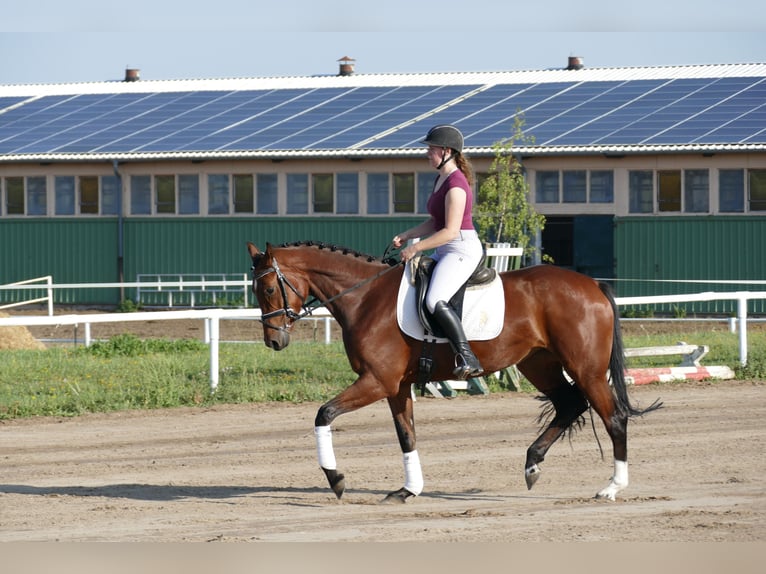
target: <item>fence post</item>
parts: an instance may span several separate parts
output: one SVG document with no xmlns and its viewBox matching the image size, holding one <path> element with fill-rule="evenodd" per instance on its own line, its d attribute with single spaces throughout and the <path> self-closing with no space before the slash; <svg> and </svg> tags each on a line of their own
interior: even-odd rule
<svg viewBox="0 0 766 574">
<path fill-rule="evenodd" d="M 747 363 L 747 357 L 748 353 L 747 346 L 747 312 L 748 298 L 745 296 L 741 296 L 738 300 L 739 344 L 740 364 L 744 367 Z"/>
<path fill-rule="evenodd" d="M 54 312 L 53 307 L 53 293 L 52 280 L 52 276 L 46 276 L 47 284 L 47 296 L 48 312 L 48 316 L 53 316 Z"/>
<path fill-rule="evenodd" d="M 214 314 L 209 318 L 210 324 L 210 384 L 211 394 L 215 394 L 219 380 L 219 336 L 220 318 L 218 314 Z"/>
</svg>

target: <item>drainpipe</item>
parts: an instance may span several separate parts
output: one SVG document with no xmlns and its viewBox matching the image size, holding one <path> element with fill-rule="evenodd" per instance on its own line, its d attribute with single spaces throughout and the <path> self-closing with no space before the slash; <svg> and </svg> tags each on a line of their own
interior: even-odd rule
<svg viewBox="0 0 766 574">
<path fill-rule="evenodd" d="M 118 281 L 124 284 L 124 241 L 123 226 L 124 222 L 123 217 L 123 182 L 122 177 L 119 171 L 119 167 L 118 160 L 112 160 L 113 171 L 118 180 L 118 249 L 117 265 L 118 269 Z M 120 287 L 120 302 L 125 301 L 124 287 Z"/>
</svg>

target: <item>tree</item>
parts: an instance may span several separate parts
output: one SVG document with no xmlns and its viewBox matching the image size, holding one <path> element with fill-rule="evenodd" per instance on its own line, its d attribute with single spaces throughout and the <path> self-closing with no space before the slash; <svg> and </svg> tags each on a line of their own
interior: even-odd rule
<svg viewBox="0 0 766 574">
<path fill-rule="evenodd" d="M 474 208 L 474 217 L 480 237 L 485 241 L 492 243 L 507 242 L 514 246 L 523 248 L 525 256 L 534 255 L 539 249 L 534 240 L 545 225 L 545 217 L 537 212 L 529 202 L 529 188 L 520 159 L 513 152 L 513 147 L 534 143 L 534 138 L 524 134 L 523 127 L 525 122 L 521 114 L 517 114 L 514 119 L 511 138 L 493 143 L 494 158 L 486 177 L 480 184 L 477 204 Z"/>
</svg>

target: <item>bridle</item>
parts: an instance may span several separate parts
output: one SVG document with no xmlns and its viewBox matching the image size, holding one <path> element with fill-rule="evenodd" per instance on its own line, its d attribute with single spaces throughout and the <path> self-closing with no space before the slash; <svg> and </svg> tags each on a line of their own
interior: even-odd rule
<svg viewBox="0 0 766 574">
<path fill-rule="evenodd" d="M 346 289 L 324 301 L 315 297 L 302 305 L 301 313 L 297 313 L 288 305 L 287 287 L 301 299 L 303 298 L 297 289 L 284 274 L 281 270 L 275 257 L 271 257 L 272 265 L 255 274 L 255 266 L 250 267 L 253 274 L 252 280 L 256 282 L 270 273 L 275 273 L 283 304 L 282 308 L 261 315 L 260 322 L 265 326 L 278 331 L 287 331 L 294 322 L 312 314 L 315 309 L 327 306 L 334 301 L 350 292 L 359 288 L 377 279 L 397 267 L 401 262 L 394 264 L 392 258 L 387 258 L 390 246 L 384 254 L 383 263 L 389 263 L 389 267 L 366 279 Z M 290 325 L 282 326 L 271 323 L 270 319 L 284 315 L 291 321 Z"/>
<path fill-rule="evenodd" d="M 273 329 L 285 331 L 288 327 L 274 325 L 268 321 L 274 317 L 285 315 L 290 321 L 294 322 L 310 314 L 314 310 L 306 305 L 302 307 L 303 311 L 297 314 L 288 304 L 287 291 L 285 286 L 289 287 L 298 297 L 302 299 L 302 297 L 296 288 L 282 272 L 275 258 L 272 257 L 272 265 L 255 274 L 255 265 L 251 269 L 253 275 L 252 280 L 256 282 L 263 277 L 271 273 L 275 273 L 282 298 L 283 304 L 283 308 L 267 313 L 261 315 L 260 321 L 265 325 Z"/>
</svg>

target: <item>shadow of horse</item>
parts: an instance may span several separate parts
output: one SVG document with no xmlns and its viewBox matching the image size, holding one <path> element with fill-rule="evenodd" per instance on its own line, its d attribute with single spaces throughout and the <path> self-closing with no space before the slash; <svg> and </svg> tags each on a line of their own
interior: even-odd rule
<svg viewBox="0 0 766 574">
<path fill-rule="evenodd" d="M 327 489 L 318 487 L 273 487 L 263 486 L 259 487 L 235 486 L 195 486 L 127 483 L 96 486 L 39 486 L 8 484 L 0 485 L 0 493 L 39 496 L 97 497 L 160 502 L 168 502 L 189 499 L 227 500 L 251 496 L 260 497 L 280 497 L 299 500 L 302 495 L 327 495 Z M 476 490 L 467 490 L 463 492 L 435 492 L 424 494 L 422 498 L 471 501 L 492 500 L 505 500 L 506 496 L 489 495 Z M 379 497 L 383 499 L 389 492 L 385 490 L 349 488 L 348 493 L 354 495 Z"/>
</svg>

